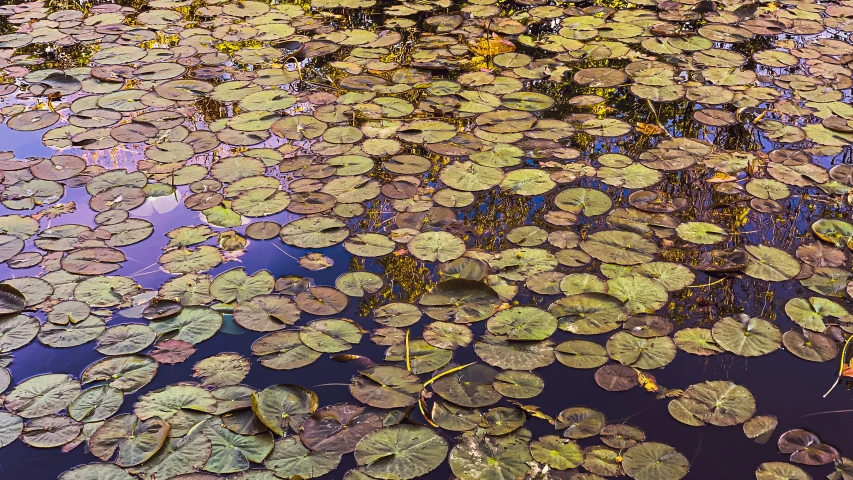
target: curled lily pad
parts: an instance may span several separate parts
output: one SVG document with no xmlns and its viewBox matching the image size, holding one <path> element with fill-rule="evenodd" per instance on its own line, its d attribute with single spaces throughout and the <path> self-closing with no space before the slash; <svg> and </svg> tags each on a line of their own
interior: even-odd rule
<svg viewBox="0 0 853 480">
<path fill-rule="evenodd" d="M 800 429 L 796 429 L 787 431 L 781 435 L 777 443 L 780 453 L 787 453 L 791 454 L 790 459 L 793 462 L 808 465 L 821 465 L 829 463 L 838 458 L 839 454 L 835 448 L 827 444 L 821 442 L 817 436 L 808 431 Z"/>
<path fill-rule="evenodd" d="M 755 416 L 743 424 L 743 428 L 745 435 L 749 438 L 753 439 L 758 443 L 766 443 L 769 439 L 778 424 L 778 420 L 775 416 L 769 415 L 764 415 L 760 416 Z"/>
<path fill-rule="evenodd" d="M 278 384 L 252 394 L 252 409 L 264 425 L 277 434 L 284 435 L 289 428 L 294 430 L 298 429 L 302 422 L 318 408 L 318 399 L 315 393 L 303 387 L 296 385 Z"/>
</svg>

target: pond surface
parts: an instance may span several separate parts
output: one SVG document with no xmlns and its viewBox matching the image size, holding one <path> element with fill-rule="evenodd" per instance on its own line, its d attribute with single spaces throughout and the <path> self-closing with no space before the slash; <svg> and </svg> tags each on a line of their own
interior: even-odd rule
<svg viewBox="0 0 853 480">
<path fill-rule="evenodd" d="M 853 88 L 853 6 L 850 2 L 624 1 L 392 1 L 56 0 L 0 5 L 0 476 L 72 480 L 183 479 L 602 479 L 853 479 L 851 423 L 851 302 Z"/>
</svg>

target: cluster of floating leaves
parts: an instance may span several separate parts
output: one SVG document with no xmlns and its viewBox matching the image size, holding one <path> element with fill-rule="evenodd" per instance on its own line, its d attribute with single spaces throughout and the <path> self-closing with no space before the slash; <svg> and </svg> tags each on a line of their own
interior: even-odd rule
<svg viewBox="0 0 853 480">
<path fill-rule="evenodd" d="M 40 1 L 0 7 L 11 31 L 0 36 L 1 98 L 17 100 L 0 113 L 11 131 L 42 131 L 43 144 L 58 151 L 50 158 L 20 158 L 0 152 L 1 203 L 14 213 L 0 217 L 0 259 L 11 269 L 41 268 L 43 273 L 0 282 L 0 352 L 6 354 L 35 341 L 56 349 L 91 344 L 103 357 L 79 374 L 47 373 L 13 383 L 7 368 L 0 369 L 0 447 L 19 439 L 32 447 L 72 449 L 83 443 L 101 461 L 66 471 L 61 479 L 205 478 L 256 479 L 320 477 L 334 470 L 351 453 L 359 468 L 333 475 L 351 480 L 424 477 L 446 461 L 457 479 L 591 479 L 623 475 L 639 480 L 678 480 L 689 471 L 688 458 L 632 425 L 609 422 L 592 407 L 571 406 L 552 416 L 529 404 L 546 386 L 535 370 L 555 363 L 588 371 L 606 391 L 643 388 L 663 399 L 673 419 L 688 425 L 741 426 L 748 437 L 767 442 L 778 423 L 773 415 L 760 415 L 749 389 L 722 379 L 667 390 L 651 374 L 681 355 L 764 356 L 783 349 L 809 362 L 842 361 L 840 375 L 853 375 L 844 355 L 853 326 L 847 302 L 853 224 L 832 213 L 813 221 L 806 236 L 750 242 L 743 225 L 797 214 L 814 203 L 843 206 L 853 185 L 853 166 L 820 166 L 849 152 L 853 136 L 853 112 L 844 94 L 852 87 L 851 2 L 638 1 L 628 7 L 524 0 L 512 6 L 492 2 L 335 0 L 274 4 L 248 0 L 150 0 L 139 9 L 114 3 L 63 9 Z M 339 245 L 359 259 L 410 258 L 442 278 L 410 299 L 396 298 L 387 272 L 352 269 L 325 287 L 306 278 L 233 268 L 214 276 L 205 273 L 236 258 L 256 241 L 314 250 Z M 783 322 L 736 313 L 691 326 L 666 315 L 672 298 L 742 278 L 801 286 L 809 294 L 788 301 Z M 133 278 L 114 274 L 128 260 L 121 248 L 147 240 L 155 227 L 132 212 L 147 202 L 176 195 L 201 221 L 168 232 L 158 264 L 172 278 L 150 293 Z M 322 406 L 315 391 L 287 382 L 258 389 L 241 384 L 255 361 L 263 368 L 291 371 L 325 356 L 366 365 L 350 382 L 351 403 Z M 765 462 L 755 471 L 758 479 L 809 479 L 802 465 L 836 464 L 832 479 L 853 479 L 853 463 L 808 430 L 791 430 L 778 437 L 779 450 L 793 462 Z M 229 352 L 194 361 L 193 380 L 145 391 L 161 364 L 182 363 L 222 328 L 224 316 L 258 335 L 249 357 Z M 502 231 L 498 214 L 488 231 L 474 231 L 465 218 L 495 197 L 540 208 L 532 221 Z M 61 202 L 68 189 L 87 192 L 95 226 L 62 222 L 75 205 Z M 131 169 L 107 168 L 91 161 L 91 153 L 132 148 L 142 153 Z M 338 316 L 355 298 L 373 300 L 368 316 L 379 328 Z M 388 350 L 381 364 L 348 352 L 365 337 Z M 316 250 L 298 260 L 308 271 L 329 268 L 333 260 Z M 533 439 L 526 421 L 550 421 L 555 434 Z M 659 120 L 662 109 L 679 109 L 686 126 Z M 453 352 L 469 348 L 480 361 L 459 366 Z M 131 413 L 117 414 L 127 394 L 140 393 Z M 68 65 L 72 48 L 86 53 L 86 65 Z M 107 324 L 117 311 L 140 322 Z M 677 195 L 667 184 L 675 178 L 691 186 Z M 749 148 L 731 149 L 743 135 L 754 140 Z M 722 208 L 737 212 L 722 221 L 712 213 Z"/>
</svg>

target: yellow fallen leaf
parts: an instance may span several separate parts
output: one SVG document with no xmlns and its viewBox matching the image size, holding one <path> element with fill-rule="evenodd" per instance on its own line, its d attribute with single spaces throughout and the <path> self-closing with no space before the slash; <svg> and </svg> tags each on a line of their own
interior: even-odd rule
<svg viewBox="0 0 853 480">
<path fill-rule="evenodd" d="M 657 385 L 655 377 L 651 375 L 635 369 L 637 371 L 639 384 L 648 392 L 658 392 L 659 386 Z"/>
<path fill-rule="evenodd" d="M 659 135 L 665 132 L 661 127 L 656 125 L 647 123 L 637 122 L 636 127 L 637 131 L 646 135 Z"/>
<path fill-rule="evenodd" d="M 470 47 L 472 51 L 479 55 L 488 56 L 492 56 L 504 53 L 514 52 L 516 48 L 512 42 L 498 37 L 494 37 L 492 38 L 482 38 L 474 45 Z"/>
</svg>

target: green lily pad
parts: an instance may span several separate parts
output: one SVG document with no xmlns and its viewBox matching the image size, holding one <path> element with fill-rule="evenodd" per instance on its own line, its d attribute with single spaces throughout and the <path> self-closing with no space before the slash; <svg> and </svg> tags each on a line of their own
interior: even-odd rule
<svg viewBox="0 0 853 480">
<path fill-rule="evenodd" d="M 805 360 L 816 362 L 824 362 L 835 359 L 838 355 L 839 351 L 837 344 L 833 339 L 823 334 L 804 330 L 802 333 L 795 330 L 791 330 L 782 335 L 782 342 L 786 349 L 796 356 Z"/>
<path fill-rule="evenodd" d="M 362 335 L 362 331 L 360 327 L 349 319 L 322 319 L 313 321 L 300 329 L 300 340 L 308 347 L 319 352 L 326 353 L 336 353 L 348 350 L 355 344 L 359 343 Z"/>
<path fill-rule="evenodd" d="M 77 421 L 86 423 L 99 422 L 108 418 L 117 412 L 121 406 L 123 401 L 123 395 L 121 391 L 115 388 L 108 386 L 97 386 L 84 391 L 74 399 L 68 407 L 68 413 L 70 417 Z"/>
<path fill-rule="evenodd" d="M 557 436 L 549 435 L 532 442 L 530 446 L 531 454 L 535 460 L 557 470 L 564 470 L 575 468 L 581 464 L 583 460 L 583 453 L 579 446 L 573 441 L 566 439 L 562 439 Z"/>
<path fill-rule="evenodd" d="M 569 438 L 576 439 L 588 438 L 599 434 L 605 424 L 605 418 L 603 414 L 591 408 L 585 407 L 570 407 L 560 412 L 555 420 L 555 427 L 558 429 L 565 429 L 563 435 Z"/>
<path fill-rule="evenodd" d="M 62 374 L 47 374 L 33 377 L 23 381 L 5 396 L 4 403 L 5 408 L 23 418 L 34 418 L 54 414 L 66 408 L 80 392 L 80 383 L 71 376 Z"/>
<path fill-rule="evenodd" d="M 559 193 L 555 198 L 555 205 L 562 210 L 576 214 L 581 213 L 589 217 L 600 215 L 605 213 L 611 209 L 613 203 L 611 199 L 608 195 L 601 191 L 587 188 L 569 188 Z"/>
<path fill-rule="evenodd" d="M 556 346 L 555 352 L 556 358 L 562 364 L 572 368 L 590 369 L 599 367 L 605 364 L 608 360 L 607 350 L 602 346 L 594 342 L 583 340 L 568 340 Z"/>
<path fill-rule="evenodd" d="M 499 372 L 485 364 L 475 364 L 466 368 L 444 376 L 435 381 L 431 386 L 436 393 L 447 401 L 460 406 L 470 408 L 478 408 L 493 405 L 501 399 L 501 395 L 494 387 L 494 382 Z"/>
<path fill-rule="evenodd" d="M 134 477 L 121 468 L 115 465 L 104 463 L 90 463 L 92 464 L 81 465 L 61 473 L 58 479 L 63 480 L 88 480 L 92 479 L 103 480 L 133 480 Z"/>
<path fill-rule="evenodd" d="M 718 426 L 729 426 L 742 423 L 752 417 L 755 412 L 756 406 L 754 397 L 746 388 L 727 381 L 708 381 L 692 385 L 685 390 L 681 397 L 670 401 L 668 408 L 670 413 L 676 420 L 689 425 L 700 426 L 708 423 Z"/>
<path fill-rule="evenodd" d="M 496 391 L 502 395 L 509 398 L 521 399 L 532 398 L 538 395 L 544 390 L 545 384 L 543 380 L 537 375 L 530 372 L 522 371 L 507 370 L 500 373 L 496 376 L 493 385 Z"/>
<path fill-rule="evenodd" d="M 618 329 L 622 322 L 629 317 L 622 301 L 612 296 L 601 293 L 581 293 L 583 294 L 570 295 L 553 303 L 549 306 L 548 311 L 559 319 L 558 327 L 562 330 L 583 335 L 590 335 L 609 332 Z"/>
<path fill-rule="evenodd" d="M 121 414 L 106 421 L 93 433 L 89 440 L 89 445 L 93 454 L 105 461 L 110 459 L 117 452 L 114 462 L 121 467 L 128 467 L 141 464 L 152 457 L 164 444 L 167 440 L 169 429 L 169 424 L 157 416 L 144 421 L 131 414 Z"/>
<path fill-rule="evenodd" d="M 791 279 L 800 273 L 801 266 L 799 262 L 791 255 L 784 251 L 777 248 L 761 245 L 747 245 L 745 248 L 749 254 L 748 262 L 742 271 L 748 276 L 762 280 L 779 282 Z"/>
<path fill-rule="evenodd" d="M 799 467 L 785 462 L 765 462 L 758 466 L 755 475 L 757 480 L 810 480 L 813 478 L 808 473 Z"/>
<path fill-rule="evenodd" d="M 453 260 L 461 256 L 465 251 L 465 243 L 457 237 L 447 232 L 439 231 L 437 232 L 427 232 L 419 234 L 409 242 L 407 246 L 412 255 L 419 259 L 424 261 L 435 262 L 435 261 L 446 262 Z"/>
<path fill-rule="evenodd" d="M 485 283 L 464 279 L 451 279 L 439 283 L 433 290 L 423 295 L 419 301 L 420 305 L 427 306 L 425 313 L 436 320 L 453 321 L 460 323 L 468 323 L 483 320 L 491 316 L 500 304 L 500 298 L 497 292 Z"/>
<path fill-rule="evenodd" d="M 261 463 L 273 449 L 273 438 L 271 433 L 267 432 L 256 435 L 239 435 L 221 426 L 219 419 L 214 418 L 205 422 L 202 426 L 201 430 L 211 443 L 211 454 L 202 468 L 206 471 L 217 473 L 232 473 L 246 470 L 251 466 L 250 462 Z"/>
<path fill-rule="evenodd" d="M 769 415 L 763 415 L 761 416 L 756 416 L 750 419 L 743 424 L 743 428 L 745 435 L 749 438 L 753 439 L 758 443 L 762 444 L 767 442 L 778 424 L 778 420 L 775 416 Z"/>
<path fill-rule="evenodd" d="M 622 466 L 627 476 L 637 480 L 678 480 L 686 476 L 689 470 L 689 461 L 672 447 L 664 444 L 652 442 L 645 442 L 628 449 L 623 456 Z"/>
<path fill-rule="evenodd" d="M 713 340 L 724 349 L 735 354 L 748 357 L 765 355 L 773 352 L 781 345 L 782 335 L 778 328 L 768 321 L 758 318 L 750 318 L 742 313 L 734 317 L 726 317 L 715 323 L 712 329 Z"/>
<path fill-rule="evenodd" d="M 496 335 L 504 335 L 510 340 L 525 340 L 529 341 L 544 340 L 550 337 L 557 330 L 557 319 L 551 314 L 543 310 L 533 307 L 515 307 L 499 312 L 489 319 L 487 327 L 490 332 Z"/>
<path fill-rule="evenodd" d="M 425 475 L 438 467 L 446 459 L 448 448 L 446 441 L 430 428 L 416 425 L 395 425 L 367 434 L 357 444 L 355 450 L 355 459 L 360 466 L 364 466 L 365 473 L 376 478 L 390 480 L 407 480 Z"/>
<path fill-rule="evenodd" d="M 384 365 L 375 365 L 360 372 L 359 376 L 353 377 L 350 387 L 351 394 L 358 400 L 368 405 L 379 408 L 399 408 L 406 407 L 415 403 L 422 388 L 422 384 L 419 378 L 405 369 L 400 367 Z"/>
<path fill-rule="evenodd" d="M 252 346 L 252 353 L 259 357 L 259 361 L 264 367 L 280 370 L 287 370 L 300 368 L 310 364 L 320 358 L 321 353 L 306 346 L 301 340 L 298 332 L 290 331 L 282 331 L 269 334 L 258 339 Z"/>
<path fill-rule="evenodd" d="M 216 407 L 216 400 L 208 391 L 196 386 L 184 385 L 174 385 L 147 393 L 141 396 L 134 407 L 134 414 L 142 420 L 146 420 L 155 417 L 167 420 L 182 410 L 190 410 L 198 412 L 213 413 Z"/>
<path fill-rule="evenodd" d="M 726 351 L 715 343 L 710 329 L 702 328 L 688 328 L 676 332 L 673 339 L 678 348 L 692 354 L 704 356 L 714 355 Z"/>
<path fill-rule="evenodd" d="M 724 241 L 728 238 L 728 232 L 721 227 L 715 224 L 704 222 L 686 222 L 676 226 L 676 231 L 680 239 L 693 243 L 709 245 Z"/>
<path fill-rule="evenodd" d="M 338 404 L 321 408 L 303 423 L 300 438 L 304 445 L 314 451 L 337 452 L 343 454 L 354 452 L 357 444 L 365 435 L 376 432 L 382 428 L 382 418 L 374 412 L 366 412 L 364 407 L 348 404 Z"/>
<path fill-rule="evenodd" d="M 610 337 L 607 342 L 607 351 L 611 358 L 625 365 L 641 369 L 653 369 L 665 367 L 674 360 L 677 350 L 675 345 L 669 337 L 640 338 L 625 332 L 618 332 Z"/>
<path fill-rule="evenodd" d="M 341 453 L 322 451 L 311 451 L 302 444 L 298 436 L 288 436 L 277 441 L 273 450 L 264 462 L 264 466 L 273 471 L 278 478 L 289 478 L 298 477 L 307 479 L 321 476 L 335 469 L 341 461 Z"/>
<path fill-rule="evenodd" d="M 449 363 L 452 357 L 452 351 L 436 347 L 428 343 L 422 339 L 414 339 L 409 342 L 408 350 L 412 373 L 419 374 L 436 371 Z M 385 361 L 398 362 L 406 360 L 406 344 L 399 344 L 390 347 L 386 352 L 385 357 Z"/>
<path fill-rule="evenodd" d="M 144 477 L 167 478 L 175 477 L 184 474 L 192 473 L 201 468 L 207 461 L 212 451 L 211 441 L 204 434 L 195 434 L 180 438 L 174 438 L 167 441 L 159 451 L 146 462 L 130 468 L 131 472 Z"/>
<path fill-rule="evenodd" d="M 513 341 L 504 336 L 486 334 L 474 343 L 474 349 L 476 353 L 482 360 L 491 365 L 499 368 L 517 370 L 531 370 L 544 367 L 551 364 L 555 359 L 553 342 L 549 340 L 535 341 Z"/>
<path fill-rule="evenodd" d="M 622 265 L 632 265 L 646 263 L 652 261 L 658 252 L 657 246 L 652 242 L 635 233 L 609 230 L 591 234 L 580 245 L 583 250 L 594 258 L 604 262 Z"/>
<path fill-rule="evenodd" d="M 528 462 L 533 460 L 528 444 L 511 438 L 501 439 L 490 437 L 480 437 L 470 434 L 465 434 L 450 453 L 449 462 L 453 474 L 461 480 L 497 480 L 507 478 L 517 478 L 525 476 L 529 469 Z"/>
<path fill-rule="evenodd" d="M 790 318 L 794 322 L 806 329 L 817 332 L 824 332 L 826 328 L 825 318 L 829 317 L 840 318 L 849 315 L 848 311 L 841 305 L 831 300 L 820 297 L 811 297 L 807 299 L 803 298 L 794 298 L 788 301 L 785 305 L 785 312 Z"/>
</svg>

